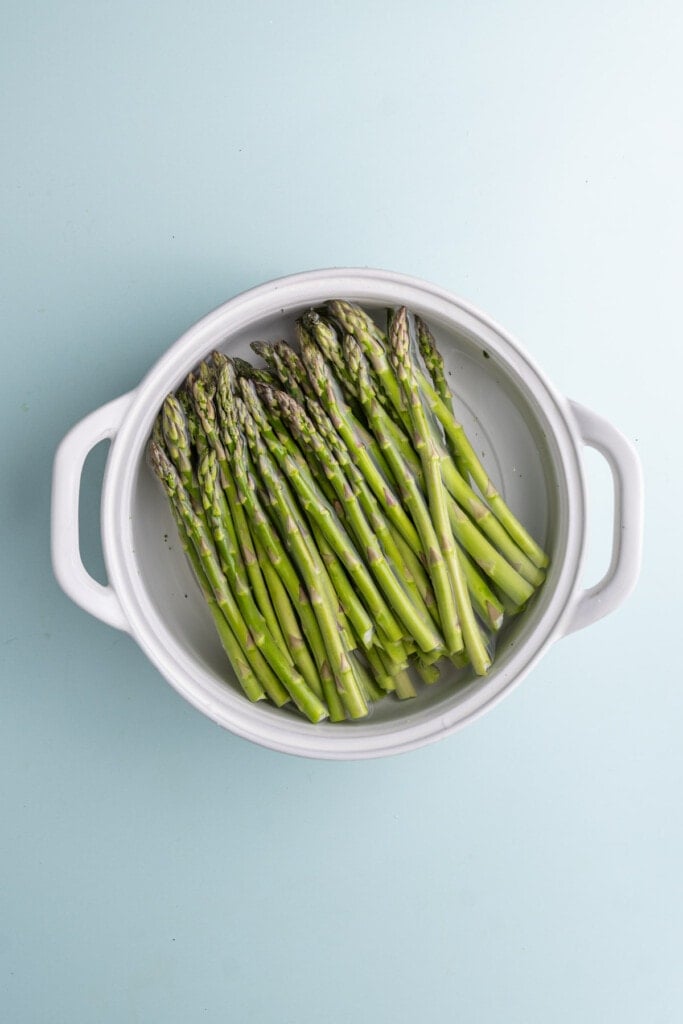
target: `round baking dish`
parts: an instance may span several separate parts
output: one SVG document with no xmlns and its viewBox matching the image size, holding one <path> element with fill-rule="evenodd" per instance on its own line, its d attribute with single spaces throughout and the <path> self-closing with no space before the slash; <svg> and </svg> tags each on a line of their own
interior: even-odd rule
<svg viewBox="0 0 683 1024">
<path fill-rule="evenodd" d="M 257 287 L 232 299 L 194 325 L 159 360 L 135 390 L 103 406 L 76 425 L 59 445 L 54 464 L 52 510 L 52 555 L 55 574 L 64 591 L 79 605 L 111 626 L 128 631 L 171 685 L 199 710 L 230 731 L 275 750 L 317 758 L 354 759 L 394 754 L 443 738 L 488 709 L 519 682 L 554 641 L 614 610 L 634 587 L 639 572 L 642 532 L 642 478 L 638 459 L 630 443 L 607 421 L 560 395 L 520 346 L 490 318 L 438 287 L 397 273 L 366 269 L 330 269 L 297 274 Z M 362 721 L 312 725 L 291 712 L 248 702 L 238 689 L 180 546 L 165 498 L 145 462 L 145 445 L 162 401 L 212 349 L 247 357 L 251 340 L 287 337 L 296 314 L 337 295 L 357 301 L 370 311 L 405 304 L 430 323 L 451 376 L 460 419 L 509 506 L 551 555 L 547 580 L 521 616 L 507 624 L 499 637 L 495 664 L 486 678 L 444 672 L 442 680 L 408 701 L 385 700 Z M 580 584 L 587 525 L 582 450 L 586 444 L 601 452 L 613 472 L 615 512 L 612 560 L 604 579 L 587 591 Z M 104 587 L 88 575 L 79 556 L 78 499 L 81 471 L 89 450 L 106 438 L 112 439 L 104 478 L 101 509 L 102 544 L 109 582 Z"/>
</svg>

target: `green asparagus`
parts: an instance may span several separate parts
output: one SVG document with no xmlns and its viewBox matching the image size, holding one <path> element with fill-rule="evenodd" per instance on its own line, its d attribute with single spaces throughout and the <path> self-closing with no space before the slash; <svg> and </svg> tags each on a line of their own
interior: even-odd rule
<svg viewBox="0 0 683 1024">
<path fill-rule="evenodd" d="M 510 510 L 481 464 L 456 414 L 457 398 L 449 387 L 444 362 L 428 324 L 403 308 L 386 310 L 387 330 L 383 332 L 363 307 L 335 298 L 320 308 L 306 310 L 292 324 L 294 341 L 252 342 L 266 368 L 218 350 L 198 365 L 177 390 L 166 397 L 152 427 L 148 458 L 165 494 L 184 549 L 236 679 L 247 698 L 297 710 L 312 723 L 363 719 L 377 701 L 416 698 L 419 684 L 436 684 L 446 658 L 461 671 L 485 675 L 495 655 L 494 639 L 512 616 L 521 613 L 545 579 L 549 556 Z"/>
</svg>

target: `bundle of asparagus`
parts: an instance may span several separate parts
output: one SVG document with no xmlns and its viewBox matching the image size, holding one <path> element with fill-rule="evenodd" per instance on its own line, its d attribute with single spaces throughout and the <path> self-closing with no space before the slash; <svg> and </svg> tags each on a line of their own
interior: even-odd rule
<svg viewBox="0 0 683 1024">
<path fill-rule="evenodd" d="M 416 695 L 413 670 L 428 684 L 438 679 L 441 658 L 486 675 L 493 659 L 494 639 L 506 616 L 519 612 L 544 580 L 547 556 L 510 511 L 481 464 L 456 417 L 441 358 L 428 325 L 405 309 L 388 310 L 386 333 L 357 305 L 337 299 L 295 321 L 298 349 L 285 342 L 252 344 L 265 369 L 215 351 L 163 404 L 149 444 L 150 463 L 165 490 L 183 544 L 236 677 L 249 700 L 269 699 L 278 707 L 291 703 L 312 722 L 364 718 L 369 704 L 391 694 L 403 700 Z"/>
</svg>

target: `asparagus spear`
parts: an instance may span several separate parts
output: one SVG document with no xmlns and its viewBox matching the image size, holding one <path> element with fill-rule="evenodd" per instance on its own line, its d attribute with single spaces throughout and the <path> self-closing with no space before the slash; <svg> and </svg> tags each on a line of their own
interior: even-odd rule
<svg viewBox="0 0 683 1024">
<path fill-rule="evenodd" d="M 415 323 L 418 347 L 431 378 L 435 390 L 448 409 L 453 413 L 452 395 L 445 376 L 444 361 L 438 349 L 433 335 L 428 325 L 416 314 Z"/>
<path fill-rule="evenodd" d="M 508 533 L 500 521 L 474 491 L 448 454 L 443 452 L 441 459 L 441 465 L 443 480 L 453 500 L 474 520 L 478 527 L 501 553 L 511 566 L 518 573 L 533 586 L 541 585 L 545 577 L 544 571 L 536 566 Z"/>
<path fill-rule="evenodd" d="M 302 472 L 300 466 L 280 443 L 269 438 L 269 449 L 280 470 L 293 489 L 302 508 L 311 522 L 315 521 L 355 583 L 376 623 L 393 640 L 402 638 L 403 632 L 381 594 L 366 563 L 360 557 L 349 535 L 333 509 L 310 477 Z M 265 446 L 260 434 L 254 427 L 252 414 L 246 409 L 245 423 L 249 425 L 247 439 L 253 452 Z M 369 552 L 370 564 L 374 564 L 378 554 Z"/>
<path fill-rule="evenodd" d="M 354 668 L 358 678 L 360 687 L 367 702 L 377 702 L 386 696 L 386 691 L 378 684 L 362 659 L 357 652 L 353 652 L 352 657 L 354 661 Z"/>
<path fill-rule="evenodd" d="M 198 485 L 192 463 L 192 439 L 186 415 L 177 396 L 173 394 L 169 394 L 164 401 L 161 414 L 161 426 L 167 452 L 179 473 L 180 477 L 190 496 L 196 511 L 201 510 L 201 502 Z"/>
<path fill-rule="evenodd" d="M 343 567 L 334 551 L 328 544 L 315 521 L 311 521 L 310 526 L 315 543 L 312 553 L 322 558 L 331 587 L 328 594 L 330 600 L 338 605 L 338 615 L 344 640 L 349 650 L 355 646 L 352 640 L 351 625 L 364 648 L 373 642 L 374 626 L 367 612 L 347 578 Z M 267 387 L 259 390 L 258 396 L 268 412 L 268 418 L 264 418 L 260 404 L 251 390 L 244 390 L 243 397 L 263 435 L 267 445 L 272 448 L 277 440 L 298 465 L 299 472 L 305 474 L 311 486 L 314 481 L 341 519 L 342 511 L 335 494 L 316 459 L 304 457 L 286 428 L 281 418 L 275 389 Z"/>
<path fill-rule="evenodd" d="M 264 360 L 269 371 L 277 377 L 277 373 L 275 365 L 273 347 L 272 343 L 267 342 L 260 340 L 250 342 L 250 347 L 258 356 Z"/>
<path fill-rule="evenodd" d="M 500 524 L 475 493 L 458 474 L 449 455 L 443 452 L 441 459 L 441 471 L 444 482 L 451 493 L 451 499 L 447 502 L 450 522 L 456 540 L 462 544 L 479 566 L 493 579 L 500 583 L 504 590 L 520 605 L 525 603 L 533 592 L 533 586 L 528 583 L 528 576 L 535 584 L 542 582 L 543 574 L 532 565 L 505 532 Z M 424 489 L 424 481 L 421 463 L 406 434 L 390 418 L 379 402 L 372 403 L 372 428 L 385 438 L 385 444 L 390 445 L 398 452 L 420 485 Z M 367 415 L 370 407 L 366 404 L 370 398 L 376 398 L 367 367 L 355 339 L 345 339 L 345 353 L 350 364 L 354 360 L 356 376 L 363 370 L 363 385 Z M 452 497 L 454 491 L 474 518 L 474 524 Z M 514 560 L 514 567 L 492 546 L 487 537 Z"/>
<path fill-rule="evenodd" d="M 314 397 L 304 369 L 296 352 L 284 342 L 268 345 L 262 342 L 252 342 L 251 347 L 266 363 L 273 373 L 287 389 L 298 402 L 304 403 L 307 397 Z"/>
<path fill-rule="evenodd" d="M 415 668 L 423 682 L 428 685 L 431 685 L 438 681 L 440 675 L 440 671 L 437 664 L 429 664 L 418 658 L 415 660 Z"/>
<path fill-rule="evenodd" d="M 376 683 L 387 693 L 395 691 L 395 684 L 393 680 L 393 676 L 387 669 L 381 655 L 381 649 L 375 645 L 362 653 L 368 663 L 371 672 Z"/>
<path fill-rule="evenodd" d="M 499 599 L 493 592 L 475 565 L 463 549 L 459 547 L 458 555 L 473 604 L 483 621 L 487 623 L 494 631 L 498 631 L 502 627 L 504 616 L 504 608 Z"/>
<path fill-rule="evenodd" d="M 310 546 L 302 535 L 298 521 L 300 514 L 293 501 L 285 480 L 280 472 L 256 429 L 252 418 L 244 402 L 235 400 L 235 406 L 239 421 L 262 479 L 269 492 L 278 516 L 278 524 L 305 583 L 320 626 L 327 651 L 334 682 L 348 712 L 353 717 L 362 717 L 367 714 L 367 705 L 360 690 L 352 665 L 341 643 L 335 612 L 326 601 L 321 571 L 312 556 Z"/>
<path fill-rule="evenodd" d="M 430 515 L 414 476 L 382 427 L 382 421 L 378 412 L 381 408 L 370 382 L 366 364 L 362 362 L 358 376 L 360 400 L 371 424 L 376 438 L 395 476 L 400 482 L 406 505 L 410 511 L 418 531 L 423 548 L 427 554 L 427 568 L 432 582 L 448 652 L 452 653 L 462 649 L 462 638 L 448 568 Z"/>
<path fill-rule="evenodd" d="M 263 686 L 277 705 L 281 706 L 291 698 L 309 719 L 316 722 L 327 716 L 327 709 L 306 684 L 298 672 L 291 670 L 286 658 L 270 638 L 266 637 L 261 650 L 257 647 L 223 574 L 206 525 L 193 510 L 188 494 L 173 465 L 160 447 L 152 444 L 150 454 L 152 464 L 179 516 L 195 549 L 217 604 Z M 284 680 L 287 690 L 282 697 L 279 679 Z"/>
<path fill-rule="evenodd" d="M 321 403 L 335 428 L 346 445 L 352 457 L 384 511 L 388 519 L 418 556 L 424 556 L 421 542 L 415 526 L 405 511 L 399 498 L 374 462 L 361 437 L 354 427 L 348 407 L 342 398 L 336 393 L 333 380 L 321 354 L 315 346 L 302 349 L 302 357 L 312 384 Z"/>
<path fill-rule="evenodd" d="M 210 611 L 222 645 L 241 688 L 249 700 L 255 702 L 266 699 L 266 694 L 253 671 L 238 641 L 218 605 L 201 563 L 200 559 L 174 503 L 170 500 L 169 505 L 176 524 L 182 545 Z M 164 481 L 163 475 L 160 479 L 163 485 Z"/>
<path fill-rule="evenodd" d="M 440 453 L 442 478 L 451 496 L 475 521 L 477 525 L 515 570 L 534 586 L 540 585 L 545 577 L 543 571 L 534 564 L 509 535 L 503 526 L 468 483 L 468 471 L 459 458 L 454 459 L 444 448 L 442 442 L 430 425 L 431 433 Z M 424 482 L 420 460 L 413 446 L 409 434 L 382 409 L 378 415 L 382 416 L 384 428 L 409 465 L 424 490 Z M 344 355 L 351 377 L 357 378 L 359 363 L 362 353 L 355 339 L 349 336 L 344 341 Z"/>
<path fill-rule="evenodd" d="M 263 548 L 257 540 L 256 547 L 266 583 L 276 610 L 283 641 L 295 664 L 308 685 L 319 698 L 324 699 L 323 692 L 318 671 L 303 634 L 293 606 L 285 587 Z"/>
<path fill-rule="evenodd" d="M 321 408 L 301 357 L 289 346 L 283 342 L 271 345 L 261 342 L 252 342 L 252 349 L 263 358 L 279 379 L 287 392 L 300 404 L 306 407 L 312 416 L 314 407 Z M 348 411 L 349 420 L 356 433 L 360 435 L 361 443 L 370 447 L 373 456 L 382 470 L 386 472 L 379 450 L 356 417 L 354 411 L 349 406 Z M 306 348 L 316 350 L 310 334 L 301 321 L 297 321 L 296 330 L 302 354 Z"/>
<path fill-rule="evenodd" d="M 395 691 L 398 698 L 402 700 L 416 698 L 417 694 L 408 670 L 404 669 L 394 677 Z"/>
<path fill-rule="evenodd" d="M 342 347 L 342 341 L 334 325 L 327 319 L 321 316 L 318 311 L 311 309 L 302 318 L 303 327 L 299 329 L 297 334 L 301 348 L 305 347 L 306 342 L 310 338 L 315 342 L 328 365 L 332 370 L 348 401 L 354 416 L 358 414 L 359 410 L 357 399 L 357 387 L 345 364 Z"/>
<path fill-rule="evenodd" d="M 221 490 L 217 487 L 217 477 L 218 469 L 214 450 L 209 449 L 201 459 L 198 471 L 202 501 L 206 519 L 212 534 L 215 547 L 220 560 L 222 570 L 232 587 L 237 603 L 251 630 L 252 639 L 260 647 L 264 642 L 267 630 L 265 619 L 253 604 L 253 595 L 244 572 L 244 566 L 238 552 L 229 511 Z M 275 641 L 283 642 L 282 636 L 274 636 Z"/>
<path fill-rule="evenodd" d="M 474 561 L 492 581 L 520 607 L 524 605 L 534 593 L 534 587 L 511 567 L 508 563 L 483 535 L 456 502 L 451 501 L 448 506 L 449 517 L 454 536 Z"/>
<path fill-rule="evenodd" d="M 232 407 L 232 388 L 235 380 L 234 365 L 221 353 L 214 353 L 214 362 L 216 366 L 216 383 L 208 391 L 201 381 L 194 382 L 193 393 L 196 408 L 209 436 L 211 449 L 215 453 L 221 469 L 221 480 L 227 499 L 229 510 L 223 510 L 223 522 L 232 541 L 233 549 L 237 549 L 237 569 L 243 564 L 246 569 L 253 595 L 267 625 L 271 638 L 281 643 L 283 652 L 287 651 L 272 601 L 272 593 L 266 585 L 261 567 L 255 553 L 251 533 L 242 505 L 238 500 L 232 470 L 228 461 L 226 450 L 233 447 L 234 414 Z M 299 669 L 306 669 L 305 656 L 301 653 L 305 663 L 300 666 L 295 658 L 290 658 Z M 215 405 L 210 396 L 214 393 L 216 398 Z"/>
<path fill-rule="evenodd" d="M 236 374 L 240 377 L 245 377 L 251 380 L 273 385 L 277 385 L 277 376 L 273 372 L 255 367 L 249 362 L 238 357 L 232 357 L 232 362 L 234 366 Z"/>
<path fill-rule="evenodd" d="M 247 455 L 242 434 L 235 430 L 233 463 L 238 500 L 241 506 L 246 510 L 257 540 L 282 582 L 291 601 L 298 610 L 306 637 L 310 645 L 319 673 L 324 696 L 333 722 L 343 720 L 345 716 L 343 705 L 334 683 L 326 650 L 325 641 L 318 622 L 320 614 L 328 615 L 328 611 L 314 608 L 309 593 L 287 553 L 279 536 L 262 505 L 255 480 L 250 477 L 247 466 Z"/>
<path fill-rule="evenodd" d="M 345 335 L 354 337 L 367 357 L 373 372 L 377 376 L 398 419 L 409 429 L 410 420 L 406 404 L 394 372 L 388 362 L 385 347 L 385 339 L 374 323 L 361 307 L 343 300 L 334 300 L 326 304 L 330 314 L 340 325 Z"/>
<path fill-rule="evenodd" d="M 307 407 L 316 428 L 357 493 L 364 512 L 392 564 L 401 570 L 401 578 L 409 592 L 426 605 L 437 626 L 439 625 L 433 592 L 426 573 L 419 559 L 397 531 L 392 531 L 388 520 L 362 474 L 355 465 L 347 448 L 328 417 L 317 402 L 308 402 Z"/>
<path fill-rule="evenodd" d="M 434 627 L 427 608 L 418 596 L 414 603 L 403 588 L 386 558 L 379 540 L 366 519 L 361 504 L 341 469 L 303 409 L 285 394 L 279 391 L 275 396 L 282 414 L 296 438 L 313 450 L 344 507 L 347 520 L 359 546 L 364 553 L 366 562 L 395 613 L 399 617 L 407 631 L 424 651 L 430 651 L 443 646 L 443 640 Z"/>
<path fill-rule="evenodd" d="M 250 529 L 256 532 L 260 529 L 260 544 L 275 560 L 275 569 L 280 573 L 289 598 L 299 609 L 305 634 L 311 646 L 330 711 L 331 721 L 339 721 L 345 717 L 340 698 L 334 688 L 322 638 L 308 597 L 301 589 L 301 584 L 281 547 L 273 547 L 278 541 L 275 535 L 268 535 L 264 527 L 265 519 L 261 508 L 252 506 L 258 503 L 246 476 L 246 449 L 238 425 L 233 396 L 237 388 L 237 379 L 228 360 L 218 353 L 213 354 L 218 367 L 217 407 L 221 426 L 222 436 L 230 465 L 224 467 L 225 484 L 232 511 L 242 535 L 249 537 Z M 253 390 L 253 384 L 241 381 L 240 389 L 250 395 Z M 301 651 L 304 664 L 295 663 L 306 679 L 305 653 Z M 262 567 L 256 563 L 254 567 L 259 576 L 266 575 L 266 564 Z M 372 622 L 367 619 L 367 628 L 372 632 Z M 252 511 L 249 516 L 244 512 L 247 507 Z"/>
<path fill-rule="evenodd" d="M 200 458 L 209 447 L 207 438 L 196 411 L 192 394 L 192 389 L 196 380 L 196 374 L 190 373 L 186 379 L 183 387 L 177 392 L 177 396 L 186 417 L 189 432 L 195 451 L 196 458 Z"/>
<path fill-rule="evenodd" d="M 280 408 L 275 396 L 279 392 L 264 386 L 256 388 L 251 382 L 241 382 L 242 397 L 264 441 L 276 460 L 282 462 L 283 448 L 291 460 L 289 470 L 295 465 L 299 479 L 299 491 L 304 482 L 314 494 L 319 490 L 337 514 L 341 514 L 335 499 L 335 494 L 320 466 L 314 460 L 310 465 L 304 458 L 292 437 L 281 420 Z M 361 631 L 359 635 L 364 646 L 371 642 L 374 626 L 347 581 L 333 548 L 325 562 L 327 572 L 321 572 L 321 579 L 328 592 L 328 597 L 332 603 L 338 603 L 338 613 L 343 635 L 349 649 L 353 647 L 344 609 L 350 608 Z M 311 546 L 311 556 L 320 563 L 319 543 Z M 319 519 L 311 519 L 310 525 L 319 541 Z M 268 408 L 271 420 L 281 428 L 274 432 L 272 424 L 265 412 L 264 405 Z"/>
<path fill-rule="evenodd" d="M 417 375 L 418 385 L 424 396 L 428 406 L 440 422 L 457 458 L 475 482 L 494 513 L 512 538 L 538 568 L 545 568 L 548 563 L 548 557 L 511 512 L 490 479 L 466 436 L 464 429 L 446 403 L 420 370 Z M 384 338 L 369 316 L 359 306 L 340 300 L 328 304 L 331 313 L 360 344 L 381 381 L 395 409 L 403 423 L 408 427 L 400 397 L 392 381 L 391 370 L 388 366 L 384 349 Z"/>
<path fill-rule="evenodd" d="M 279 632 L 277 616 L 256 555 L 248 522 L 236 499 L 233 475 L 229 464 L 228 453 L 231 443 L 229 424 L 231 413 L 231 396 L 235 375 L 234 364 L 222 353 L 216 351 L 213 355 L 214 367 L 214 376 L 206 385 L 200 380 L 193 382 L 192 389 L 193 402 L 206 436 L 209 449 L 214 452 L 220 471 L 220 483 L 227 502 L 227 508 L 222 508 L 223 523 L 236 555 L 238 569 L 245 571 L 258 608 L 263 616 L 270 631 L 277 641 Z M 200 465 L 204 456 L 200 454 Z"/>
<path fill-rule="evenodd" d="M 299 389 L 303 395 L 309 398 L 313 398 L 314 394 L 299 355 L 291 346 L 284 342 L 274 344 L 274 350 L 278 375 L 283 382 L 289 386 L 293 397 L 303 404 L 303 399 L 298 395 L 294 393 L 295 387 Z M 304 345 L 309 339 L 301 324 L 297 321 L 295 329 L 300 346 Z"/>
<path fill-rule="evenodd" d="M 342 565 L 317 524 L 313 523 L 312 528 L 314 538 L 324 564 L 336 593 L 344 595 L 344 611 L 363 649 L 367 650 L 375 641 L 375 628 L 362 602 L 351 585 Z"/>
<path fill-rule="evenodd" d="M 450 580 L 465 646 L 477 674 L 483 675 L 487 672 L 491 662 L 475 619 L 461 564 L 459 560 L 449 518 L 446 492 L 441 475 L 439 455 L 428 424 L 410 357 L 410 339 L 406 307 L 401 307 L 392 320 L 389 342 L 391 360 L 397 378 L 403 389 L 410 411 L 415 447 L 421 458 L 432 521 Z M 445 609 L 440 606 L 441 618 L 446 633 L 449 629 L 444 622 Z M 455 653 L 459 648 L 450 645 L 448 653 Z M 435 588 L 435 592 L 438 600 L 442 593 Z"/>
<path fill-rule="evenodd" d="M 234 537 L 234 531 L 225 524 L 230 521 L 226 502 L 217 484 L 217 465 L 215 453 L 209 449 L 200 465 L 199 474 L 204 505 L 224 571 L 238 605 L 256 645 L 263 650 L 266 638 L 275 644 L 291 669 L 296 665 L 308 686 L 321 699 L 322 691 L 317 673 L 308 653 L 286 594 L 279 591 L 277 575 L 268 582 L 268 602 L 274 601 L 285 624 L 287 635 L 286 641 L 277 617 L 265 619 L 260 613 L 249 585 Z M 291 692 L 300 707 L 300 697 L 306 698 L 305 691 L 300 690 L 298 694 Z M 267 578 L 270 567 L 266 558 L 263 563 L 263 571 Z M 284 685 L 289 688 L 287 678 Z"/>
<path fill-rule="evenodd" d="M 259 560 L 267 590 L 269 607 L 273 615 L 261 615 L 251 593 L 224 495 L 217 484 L 217 465 L 215 453 L 210 449 L 200 462 L 199 477 L 204 506 L 224 572 L 229 581 L 233 581 L 233 592 L 257 646 L 262 646 L 267 633 L 290 662 L 297 667 L 307 684 L 320 699 L 323 695 L 318 674 L 307 647 L 288 596 L 268 559 L 263 557 L 262 548 Z"/>
<path fill-rule="evenodd" d="M 415 322 L 418 345 L 420 352 L 433 384 L 435 390 L 450 412 L 454 413 L 452 393 L 445 376 L 444 361 L 438 349 L 433 335 L 428 325 L 416 314 Z M 454 459 L 458 471 L 465 481 L 469 483 L 469 476 L 467 466 L 456 452 Z"/>
<path fill-rule="evenodd" d="M 476 484 L 494 514 L 514 541 L 539 569 L 545 568 L 549 561 L 548 557 L 510 510 L 490 479 L 468 439 L 462 426 L 421 372 L 418 376 L 418 381 L 428 406 L 440 422 L 455 454 Z"/>
<path fill-rule="evenodd" d="M 347 380 L 351 387 L 351 393 L 355 396 L 355 389 L 352 382 L 348 377 L 346 366 L 342 355 L 341 344 L 334 327 L 315 310 L 311 308 L 297 324 L 299 329 L 298 339 L 301 345 L 303 339 L 302 328 L 314 339 L 327 363 L 332 367 L 339 382 L 346 388 Z"/>
<path fill-rule="evenodd" d="M 273 390 L 265 387 L 260 397 L 268 408 L 268 416 L 264 415 L 264 409 L 251 383 L 241 382 L 242 398 L 249 410 L 268 447 L 279 451 L 278 445 L 282 445 L 312 486 L 317 485 L 336 511 L 335 496 L 319 466 L 314 461 L 309 465 L 280 418 L 277 404 L 267 399 Z M 326 596 L 332 606 L 336 607 L 341 636 L 347 650 L 355 648 L 351 626 L 345 610 L 353 601 L 352 612 L 357 613 L 356 622 L 364 644 L 370 643 L 374 630 L 373 624 L 349 584 L 334 552 L 330 552 L 328 558 L 324 557 L 315 523 L 310 523 L 316 544 L 309 544 L 309 552 L 321 569 L 321 581 L 326 591 Z M 341 604 L 339 594 L 344 594 L 345 606 Z M 308 539 L 306 531 L 302 528 L 302 535 Z M 323 572 L 321 562 L 326 567 Z"/>
<path fill-rule="evenodd" d="M 473 517 L 479 527 L 504 556 L 513 568 L 535 587 L 544 581 L 545 575 L 520 547 L 498 519 L 470 486 L 468 463 L 457 451 L 452 457 L 443 447 L 440 439 L 433 433 L 441 454 L 441 466 L 444 482 L 451 495 L 468 514 Z M 431 374 L 435 389 L 448 409 L 453 412 L 451 394 L 443 374 L 443 361 L 435 345 L 433 337 L 426 324 L 416 317 L 419 345 Z M 392 422 L 388 427 L 396 441 L 402 429 Z"/>
<path fill-rule="evenodd" d="M 543 583 L 544 573 L 530 562 L 506 533 L 502 525 L 478 497 L 457 471 L 449 455 L 441 453 L 441 471 L 443 479 L 452 496 L 449 506 L 449 515 L 456 540 L 463 545 L 472 558 L 492 580 L 497 582 L 518 608 L 526 602 L 533 592 L 533 586 Z M 408 437 L 386 414 L 378 402 L 372 409 L 377 429 L 386 434 L 423 486 L 421 465 Z M 348 359 L 353 348 L 358 348 L 353 339 L 346 339 L 345 350 Z M 462 503 L 472 517 L 474 524 L 458 504 L 456 498 Z M 487 536 L 482 538 L 480 530 Z"/>
<path fill-rule="evenodd" d="M 214 368 L 205 360 L 200 363 L 197 371 L 199 380 L 204 387 L 210 390 L 215 386 L 215 372 Z"/>
</svg>

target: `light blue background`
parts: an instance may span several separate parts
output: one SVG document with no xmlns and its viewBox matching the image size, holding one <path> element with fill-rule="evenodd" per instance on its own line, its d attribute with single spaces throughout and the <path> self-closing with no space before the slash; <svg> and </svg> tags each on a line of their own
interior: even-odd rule
<svg viewBox="0 0 683 1024">
<path fill-rule="evenodd" d="M 0 1017 L 9 1024 L 257 1021 L 261 1024 L 457 1022 L 674 1024 L 683 1018 L 681 859 L 682 705 L 680 676 L 681 332 L 683 18 L 679 2 L 343 3 L 37 2 L 4 5 L 2 48 L 2 617 Z M 244 288 L 289 272 L 330 265 L 376 265 L 422 276 L 476 303 L 517 335 L 561 391 L 597 410 L 635 440 L 644 464 L 648 491 L 644 570 L 636 595 L 614 616 L 558 644 L 515 693 L 481 721 L 438 745 L 386 761 L 348 764 L 313 763 L 268 752 L 223 732 L 178 698 L 130 640 L 85 615 L 59 591 L 50 573 L 48 539 L 51 460 L 58 440 L 84 414 L 133 386 L 171 342 L 199 316 Z M 607 475 L 596 456 L 588 459 L 593 486 L 590 572 L 594 580 L 606 564 L 610 518 Z M 81 511 L 87 564 L 102 574 L 96 513 L 104 455 L 89 459 Z"/>
</svg>

